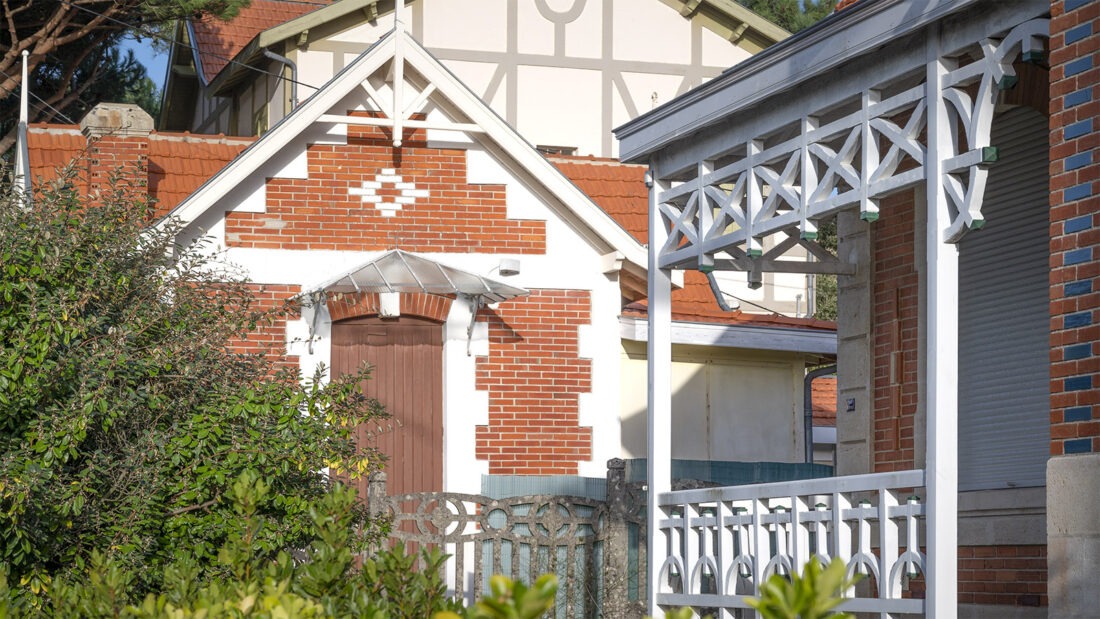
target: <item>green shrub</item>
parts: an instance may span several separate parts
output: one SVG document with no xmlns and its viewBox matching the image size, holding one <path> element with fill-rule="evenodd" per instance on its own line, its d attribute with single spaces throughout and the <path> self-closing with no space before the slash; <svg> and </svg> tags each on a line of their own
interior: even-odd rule
<svg viewBox="0 0 1100 619">
<path fill-rule="evenodd" d="M 271 520 L 258 509 L 270 496 L 270 486 L 253 473 L 245 472 L 231 486 L 230 497 L 237 519 L 217 557 L 226 578 L 200 581 L 201 570 L 195 553 L 180 550 L 165 568 L 161 589 L 141 595 L 135 570 L 95 551 L 84 569 L 53 581 L 47 591 L 25 582 L 12 587 L 6 568 L 0 568 L 0 619 L 25 619 L 41 617 L 79 618 L 182 619 L 329 617 L 359 617 L 370 619 L 538 619 L 553 605 L 558 583 L 553 575 L 543 576 L 530 588 L 501 576 L 491 578 L 491 595 L 468 610 L 447 596 L 440 572 L 446 557 L 436 549 L 421 551 L 422 569 L 416 569 L 417 558 L 406 554 L 401 546 L 373 555 L 358 566 L 354 528 L 346 526 L 347 519 L 356 517 L 354 492 L 339 487 L 317 502 L 311 513 L 310 543 L 299 553 L 279 552 L 272 559 L 254 544 Z"/>
<path fill-rule="evenodd" d="M 353 473 L 368 471 L 374 455 L 355 446 L 355 426 L 384 413 L 378 405 L 364 397 L 359 384 L 366 374 L 302 381 L 296 370 L 285 369 L 273 355 L 237 353 L 231 344 L 264 328 L 280 328 L 295 307 L 261 308 L 251 286 L 201 244 L 177 247 L 178 224 L 147 229 L 151 205 L 122 188 L 109 189 L 90 201 L 73 189 L 80 181 L 67 179 L 35 196 L 31 207 L 0 196 L 0 564 L 6 565 L 12 581 L 38 593 L 50 591 L 53 581 L 80 578 L 94 557 L 131 575 L 127 586 L 141 592 L 158 590 L 181 547 L 193 557 L 195 577 L 202 581 L 230 576 L 217 556 L 237 522 L 229 487 L 243 471 L 252 470 L 271 487 L 266 500 L 255 508 L 270 519 L 249 539 L 255 556 L 270 560 L 282 549 L 306 546 L 312 531 L 311 514 L 332 483 L 321 471 L 336 468 Z M 355 507 L 357 521 L 347 526 L 363 527 L 366 513 Z"/>
<path fill-rule="evenodd" d="M 775 574 L 762 585 L 760 597 L 747 599 L 748 603 L 759 612 L 764 619 L 851 619 L 852 615 L 832 611 L 844 601 L 841 594 L 859 580 L 858 574 L 853 580 L 846 577 L 846 564 L 841 559 L 834 559 L 827 568 L 823 568 L 817 558 L 813 557 L 805 566 L 802 575 L 792 574 L 790 578 Z"/>
</svg>

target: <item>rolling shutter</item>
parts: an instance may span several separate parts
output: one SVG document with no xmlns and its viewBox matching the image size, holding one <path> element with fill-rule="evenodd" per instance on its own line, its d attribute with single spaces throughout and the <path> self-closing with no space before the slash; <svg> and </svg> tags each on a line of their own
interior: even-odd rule
<svg viewBox="0 0 1100 619">
<path fill-rule="evenodd" d="M 1000 149 L 1000 160 L 990 169 L 983 209 L 987 224 L 982 230 L 967 234 L 960 246 L 959 387 L 959 490 L 1038 486 L 1045 485 L 1045 467 L 1049 454 L 1049 299 L 1048 132 L 1047 118 L 1033 110 L 1020 107 L 998 116 L 993 122 L 992 143 Z"/>
</svg>

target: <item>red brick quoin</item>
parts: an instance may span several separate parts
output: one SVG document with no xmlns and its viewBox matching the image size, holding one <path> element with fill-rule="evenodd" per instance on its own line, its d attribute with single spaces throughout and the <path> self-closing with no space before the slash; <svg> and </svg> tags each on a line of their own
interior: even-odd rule
<svg viewBox="0 0 1100 619">
<path fill-rule="evenodd" d="M 480 459 L 489 461 L 489 474 L 577 474 L 578 462 L 589 460 L 592 454 L 592 428 L 579 426 L 578 395 L 591 390 L 591 362 L 578 356 L 578 326 L 590 323 L 590 293 L 586 291 L 558 290 L 534 290 L 530 296 L 510 301 L 488 315 L 490 355 L 478 360 L 476 386 L 489 392 L 489 424 L 477 428 L 476 456 Z"/>
<path fill-rule="evenodd" d="M 1050 266 L 1051 456 L 1100 452 L 1100 117 L 1100 2 L 1079 0 L 1051 1 L 1050 48 Z"/>
<path fill-rule="evenodd" d="M 428 148 L 421 131 L 410 131 L 403 146 L 395 149 L 386 130 L 378 127 L 349 126 L 347 145 L 317 144 L 307 146 L 308 179 L 268 179 L 266 189 L 267 210 L 263 213 L 227 213 L 226 234 L 228 246 L 297 250 L 338 250 L 371 251 L 400 247 L 409 251 L 543 254 L 546 246 L 545 222 L 507 219 L 505 186 L 467 184 L 466 151 L 458 149 Z M 392 217 L 349 191 L 377 181 L 384 170 L 393 170 L 393 175 L 427 193 L 415 196 L 415 203 L 403 204 Z M 392 203 L 407 188 L 385 181 L 375 191 L 384 201 Z"/>
</svg>

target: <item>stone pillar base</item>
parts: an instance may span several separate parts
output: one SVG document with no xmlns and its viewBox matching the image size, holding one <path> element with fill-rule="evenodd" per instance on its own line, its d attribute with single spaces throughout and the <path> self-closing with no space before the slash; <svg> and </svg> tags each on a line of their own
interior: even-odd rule
<svg viewBox="0 0 1100 619">
<path fill-rule="evenodd" d="M 1053 457 L 1048 461 L 1047 476 L 1048 587 L 1050 616 L 1062 619 L 1096 618 L 1100 612 L 1100 588 L 1097 584 L 1097 567 L 1100 563 L 1100 453 Z"/>
</svg>

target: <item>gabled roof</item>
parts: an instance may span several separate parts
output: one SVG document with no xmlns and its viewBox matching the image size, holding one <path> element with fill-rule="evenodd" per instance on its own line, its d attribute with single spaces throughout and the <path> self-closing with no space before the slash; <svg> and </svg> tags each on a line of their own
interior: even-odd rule
<svg viewBox="0 0 1100 619">
<path fill-rule="evenodd" d="M 403 66 L 411 68 L 435 88 L 430 94 L 431 100 L 444 104 L 451 112 L 464 117 L 458 122 L 480 129 L 472 136 L 528 174 L 562 204 L 580 227 L 577 231 L 591 242 L 601 242 L 607 250 L 622 253 L 625 268 L 636 274 L 645 272 L 647 256 L 643 246 L 561 173 L 411 36 L 403 30 L 395 30 L 383 37 L 272 128 L 268 132 L 179 205 L 169 214 L 189 224 L 212 208 L 231 191 L 326 114 L 333 113 L 335 106 L 351 93 L 362 90 L 361 85 L 401 51 Z"/>
<path fill-rule="evenodd" d="M 231 58 L 247 65 L 263 49 L 294 37 L 308 30 L 358 10 L 377 12 L 378 0 L 252 0 L 251 6 L 241 10 L 239 17 L 227 22 L 208 17 L 190 24 L 199 65 L 206 83 L 232 81 L 221 73 Z M 789 36 L 787 31 L 733 0 L 677 0 L 682 16 L 689 17 L 697 13 L 706 15 L 711 21 L 706 23 L 721 26 L 729 31 L 719 33 L 737 44 L 742 44 L 753 54 Z"/>
<path fill-rule="evenodd" d="M 241 9 L 238 15 L 229 21 L 210 16 L 190 22 L 192 38 L 200 74 L 206 83 L 212 81 L 232 59 L 236 57 L 258 33 L 293 20 L 322 7 L 329 0 L 312 0 L 308 2 L 276 0 L 251 0 L 250 5 Z"/>
</svg>

